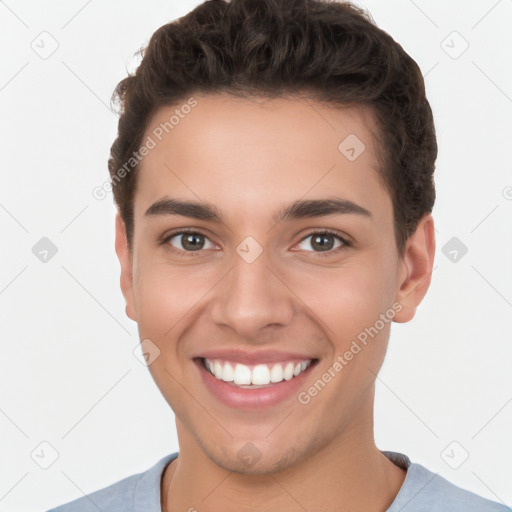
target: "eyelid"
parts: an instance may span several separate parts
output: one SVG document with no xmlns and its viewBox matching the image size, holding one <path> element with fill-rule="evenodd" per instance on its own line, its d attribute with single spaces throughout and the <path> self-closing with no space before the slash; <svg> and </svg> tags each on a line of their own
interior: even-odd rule
<svg viewBox="0 0 512 512">
<path fill-rule="evenodd" d="M 327 228 L 316 228 L 311 231 L 303 236 L 302 236 L 297 245 L 304 241 L 306 239 L 314 235 L 331 235 L 336 238 L 341 242 L 341 246 L 325 251 L 306 251 L 304 252 L 313 253 L 322 256 L 331 256 L 353 245 L 349 237 L 338 231 L 333 229 Z"/>
<path fill-rule="evenodd" d="M 217 244 L 211 240 L 209 235 L 208 235 L 198 228 L 179 228 L 174 231 L 168 232 L 162 236 L 158 243 L 161 245 L 165 245 L 169 244 L 169 249 L 174 252 L 180 253 L 181 254 L 192 255 L 203 252 L 203 248 L 197 251 L 184 251 L 170 245 L 169 241 L 175 237 L 185 234 L 195 234 L 200 235 L 210 241 L 210 243 L 216 246 Z"/>
</svg>

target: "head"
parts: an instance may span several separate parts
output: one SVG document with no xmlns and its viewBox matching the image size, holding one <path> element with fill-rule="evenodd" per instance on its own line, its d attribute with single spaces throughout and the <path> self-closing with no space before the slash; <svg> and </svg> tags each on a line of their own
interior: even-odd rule
<svg viewBox="0 0 512 512">
<path fill-rule="evenodd" d="M 118 137 L 112 146 L 109 168 L 118 214 L 116 220 L 116 250 L 121 263 L 121 282 L 128 316 L 137 322 L 141 340 L 149 340 L 157 355 L 148 368 L 177 417 L 178 435 L 194 441 L 213 462 L 236 472 L 265 472 L 299 463 L 351 431 L 355 436 L 372 416 L 374 382 L 385 355 L 392 322 L 409 322 L 429 286 L 435 246 L 431 212 L 435 197 L 433 175 L 437 148 L 432 117 L 419 67 L 391 37 L 374 25 L 366 14 L 352 5 L 318 0 L 231 0 L 210 0 L 183 17 L 158 29 L 150 40 L 137 71 L 120 82 L 114 94 L 121 106 Z M 312 360 L 297 390 L 277 405 L 256 408 L 241 402 L 237 408 L 213 397 L 202 376 L 204 356 L 227 353 L 234 359 L 276 357 Z M 249 441 L 264 456 L 249 468 L 239 456 Z M 320 379 L 327 385 L 314 392 L 310 387 Z M 287 410 L 293 431 L 282 420 Z"/>
</svg>

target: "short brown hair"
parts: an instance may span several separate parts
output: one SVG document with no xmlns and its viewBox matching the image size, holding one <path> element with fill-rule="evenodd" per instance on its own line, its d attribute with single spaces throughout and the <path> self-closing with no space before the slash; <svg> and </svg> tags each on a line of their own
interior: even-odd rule
<svg viewBox="0 0 512 512">
<path fill-rule="evenodd" d="M 351 4 L 320 0 L 208 0 L 184 16 L 159 28 L 152 36 L 137 70 L 117 84 L 112 100 L 120 104 L 118 135 L 112 146 L 108 164 L 115 201 L 126 226 L 128 243 L 132 248 L 134 224 L 133 210 L 138 165 L 126 173 L 126 164 L 139 147 L 150 119 L 160 107 L 176 104 L 194 93 L 226 92 L 234 95 L 275 97 L 305 93 L 308 98 L 334 105 L 364 105 L 370 107 L 379 127 L 380 176 L 392 199 L 396 243 L 399 253 L 403 255 L 405 243 L 425 213 L 431 213 L 435 199 L 434 173 L 437 145 L 431 108 L 426 98 L 423 76 L 417 64 L 390 35 L 377 27 L 367 13 Z M 120 180 L 118 171 L 125 168 Z"/>
</svg>

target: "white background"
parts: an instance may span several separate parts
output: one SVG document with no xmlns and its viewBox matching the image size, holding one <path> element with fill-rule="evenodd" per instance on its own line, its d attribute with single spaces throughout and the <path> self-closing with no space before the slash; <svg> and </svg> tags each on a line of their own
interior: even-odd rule
<svg viewBox="0 0 512 512">
<path fill-rule="evenodd" d="M 124 315 L 124 300 L 119 288 L 119 265 L 114 252 L 114 208 L 111 194 L 101 201 L 94 198 L 91 190 L 109 179 L 106 163 L 118 122 L 107 105 L 115 85 L 139 62 L 133 55 L 159 26 L 189 11 L 200 2 L 151 0 L 139 2 L 69 0 L 61 1 L 8 0 L 0 3 L 0 138 L 1 143 L 0 203 L 1 257 L 0 278 L 0 511 L 43 511 L 153 466 L 161 457 L 178 449 L 173 414 L 133 351 L 139 342 L 136 325 Z M 512 107 L 512 4 L 511 0 L 451 1 L 363 1 L 380 27 L 389 32 L 421 66 L 436 122 L 440 152 L 435 176 L 438 196 L 434 211 L 438 244 L 431 288 L 412 323 L 393 326 L 389 351 L 377 384 L 375 431 L 378 448 L 401 452 L 454 483 L 496 501 L 512 504 L 512 379 L 510 370 L 512 351 L 512 168 L 510 160 Z M 45 264 L 35 257 L 31 248 L 44 236 L 57 245 L 58 253 Z M 441 250 L 454 235 L 468 247 L 468 252 L 454 264 Z M 46 30 L 58 43 L 58 49 L 45 60 L 32 49 L 46 36 L 45 49 L 52 45 Z M 30 456 L 36 450 L 41 460 L 52 456 L 45 440 L 59 455 L 49 469 L 42 469 Z M 456 470 L 444 460 L 462 461 L 465 449 L 470 457 Z M 466 42 L 469 48 L 456 59 Z"/>
</svg>

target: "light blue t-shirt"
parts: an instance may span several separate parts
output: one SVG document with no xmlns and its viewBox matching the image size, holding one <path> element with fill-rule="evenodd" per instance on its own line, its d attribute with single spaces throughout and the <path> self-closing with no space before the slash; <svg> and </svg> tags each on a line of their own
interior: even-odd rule
<svg viewBox="0 0 512 512">
<path fill-rule="evenodd" d="M 493 501 L 488 500 L 453 484 L 417 463 L 412 463 L 406 455 L 397 452 L 383 451 L 382 453 L 398 466 L 407 470 L 405 481 L 395 499 L 386 512 L 512 512 L 511 508 Z M 161 477 L 166 466 L 178 456 L 178 451 L 166 456 L 145 472 L 130 476 L 102 489 L 50 510 L 49 512 L 117 512 L 161 512 L 160 487 Z"/>
</svg>

